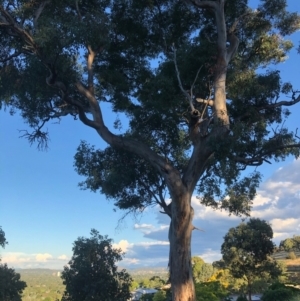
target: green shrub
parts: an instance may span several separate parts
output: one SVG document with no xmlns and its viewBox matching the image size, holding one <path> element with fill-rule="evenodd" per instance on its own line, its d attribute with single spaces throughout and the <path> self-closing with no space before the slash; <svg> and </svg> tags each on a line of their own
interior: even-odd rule
<svg viewBox="0 0 300 301">
<path fill-rule="evenodd" d="M 262 297 L 261 300 L 264 301 L 291 301 L 298 296 L 299 296 L 299 291 L 296 289 L 292 287 L 286 287 L 284 284 L 280 283 L 275 283 L 270 286 L 268 290 L 264 292 Z"/>
</svg>

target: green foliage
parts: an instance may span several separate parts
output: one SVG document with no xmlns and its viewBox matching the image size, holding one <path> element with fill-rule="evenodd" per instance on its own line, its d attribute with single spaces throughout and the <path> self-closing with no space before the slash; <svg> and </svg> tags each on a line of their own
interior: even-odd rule
<svg viewBox="0 0 300 301">
<path fill-rule="evenodd" d="M 300 236 L 295 235 L 291 238 L 288 238 L 284 240 L 281 241 L 279 245 L 279 249 L 288 252 L 300 250 Z"/>
<path fill-rule="evenodd" d="M 58 270 L 42 269 L 22 269 L 20 271 L 21 279 L 26 282 L 27 286 L 24 290 L 22 294 L 22 301 L 30 301 L 34 299 L 37 300 L 45 300 L 46 298 L 51 301 L 61 300 L 65 287 L 61 278 L 58 273 Z"/>
<path fill-rule="evenodd" d="M 194 281 L 197 283 L 203 282 L 207 282 L 216 271 L 212 264 L 206 263 L 199 257 L 197 256 L 193 257 L 192 258 L 192 268 Z"/>
<path fill-rule="evenodd" d="M 296 298 L 300 296 L 300 292 L 299 290 L 292 287 L 288 287 L 281 283 L 275 283 L 271 285 L 267 291 L 265 291 L 261 299 L 263 301 L 289 301 L 296 297 Z"/>
<path fill-rule="evenodd" d="M 139 283 L 137 281 L 133 280 L 130 285 L 130 291 L 132 291 L 138 288 L 139 287 L 140 287 Z"/>
<path fill-rule="evenodd" d="M 99 53 L 94 60 L 94 87 L 97 100 L 108 102 L 113 112 L 124 114 L 127 118 L 124 135 L 144 143 L 174 166 L 180 173 L 184 173 L 188 164 L 192 144 L 188 136 L 191 119 L 187 104 L 179 87 L 174 67 L 173 46 L 177 48 L 177 62 L 183 87 L 189 91 L 193 83 L 193 95 L 204 99 L 213 98 L 211 89 L 216 61 L 216 32 L 213 15 L 208 11 L 195 9 L 182 1 L 150 1 L 142 6 L 139 1 L 109 0 L 77 1 L 51 1 L 46 3 L 37 19 L 38 1 L 17 0 L 14 6 L 9 4 L 7 10 L 14 20 L 22 20 L 24 27 L 23 31 L 13 32 L 3 25 L 0 31 L 2 47 L 0 51 L 0 100 L 13 111 L 19 110 L 24 119 L 34 130 L 34 134 L 24 133 L 31 143 L 38 141 L 40 147 L 47 145 L 48 133 L 41 127 L 47 122 L 68 115 L 78 117 L 77 102 L 84 106 L 84 112 L 91 112 L 88 102 L 75 88 L 79 78 L 88 87 L 85 60 L 88 52 L 86 44 Z M 228 29 L 242 14 L 246 16 L 235 31 L 240 43 L 237 54 L 228 67 L 227 94 L 231 125 L 231 132 L 225 141 L 212 141 L 214 156 L 207 162 L 198 186 L 202 204 L 225 209 L 234 214 L 248 214 L 260 180 L 259 172 L 243 178 L 240 171 L 250 165 L 261 165 L 264 161 L 284 159 L 288 155 L 299 156 L 299 148 L 284 147 L 296 142 L 293 133 L 283 126 L 276 127 L 290 114 L 279 105 L 274 106 L 274 101 L 282 92 L 296 96 L 291 86 L 281 81 L 279 72 L 256 73 L 257 68 L 284 61 L 293 44 L 285 37 L 299 28 L 299 15 L 286 11 L 286 0 L 261 1 L 258 12 L 250 8 L 247 0 L 236 0 L 225 5 L 226 23 Z M 75 157 L 75 165 L 77 172 L 87 178 L 81 185 L 85 189 L 99 190 L 113 200 L 118 208 L 137 211 L 158 201 L 153 195 L 165 195 L 166 184 L 149 163 L 133 154 L 109 149 L 97 151 L 86 143 L 82 143 Z M 62 99 L 60 91 L 46 85 L 45 80 L 51 73 L 65 85 L 67 92 Z M 203 118 L 208 119 L 213 115 L 212 110 L 195 101 L 195 109 L 204 113 Z M 209 135 L 213 126 L 212 122 L 205 130 L 204 135 Z M 280 129 L 273 135 L 270 131 L 271 127 Z M 28 36 L 35 42 L 28 46 Z M 116 127 L 121 124 L 117 116 Z"/>
<path fill-rule="evenodd" d="M 153 301 L 166 301 L 167 299 L 167 295 L 165 291 L 163 290 L 159 290 L 158 292 L 154 294 L 153 299 Z"/>
<path fill-rule="evenodd" d="M 273 260 L 270 256 L 273 252 L 275 247 L 272 241 L 273 233 L 271 226 L 266 221 L 253 218 L 246 223 L 242 223 L 235 228 L 231 228 L 224 238 L 224 242 L 221 247 L 221 252 L 223 256 L 223 260 L 233 276 L 237 278 L 245 278 L 247 281 L 248 291 L 251 293 L 254 280 L 258 277 L 264 279 L 268 279 L 272 278 L 277 279 L 282 274 L 282 270 L 275 260 Z"/>
<path fill-rule="evenodd" d="M 0 262 L 0 301 L 20 301 L 22 300 L 21 295 L 22 297 L 22 293 L 26 286 L 25 282 L 20 280 L 20 274 L 16 273 L 14 269 L 8 268 L 7 264 L 1 264 Z"/>
<path fill-rule="evenodd" d="M 0 301 L 21 301 L 21 297 L 22 293 L 26 286 L 27 286 L 25 281 L 20 280 L 20 274 L 15 272 L 15 270 L 11 268 L 8 268 L 7 264 L 2 264 L 1 261 L 1 257 L 0 259 Z M 0 245 L 4 248 L 7 243 L 3 229 L 0 226 Z"/>
<path fill-rule="evenodd" d="M 140 301 L 153 301 L 154 299 L 154 294 L 143 294 L 140 299 Z"/>
<path fill-rule="evenodd" d="M 7 243 L 5 236 L 5 232 L 3 230 L 1 226 L 0 228 L 0 246 L 4 248 L 5 248 L 5 246 Z"/>
<path fill-rule="evenodd" d="M 66 287 L 62 300 L 65 301 L 98 300 L 127 300 L 130 296 L 129 288 L 132 280 L 128 273 L 124 270 L 118 271 L 115 263 L 122 259 L 122 250 L 112 248 L 112 240 L 107 238 L 107 236 L 101 236 L 97 230 L 91 229 L 91 238 L 80 237 L 74 242 L 72 259 L 69 262 L 69 266 L 65 266 L 62 275 L 63 282 Z"/>
<path fill-rule="evenodd" d="M 218 301 L 222 299 L 223 299 L 229 295 L 229 292 L 217 281 L 213 281 L 215 282 L 195 283 L 196 299 L 198 301 Z"/>
</svg>

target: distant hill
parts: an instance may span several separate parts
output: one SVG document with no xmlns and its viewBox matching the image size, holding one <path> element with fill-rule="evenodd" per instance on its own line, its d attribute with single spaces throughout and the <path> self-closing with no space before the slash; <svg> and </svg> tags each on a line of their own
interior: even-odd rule
<svg viewBox="0 0 300 301">
<path fill-rule="evenodd" d="M 27 286 L 23 292 L 22 301 L 29 301 L 36 300 L 51 301 L 60 300 L 65 288 L 60 277 L 61 272 L 60 270 L 42 269 L 15 269 L 21 276 L 21 280 L 26 282 Z"/>
<path fill-rule="evenodd" d="M 60 300 L 65 288 L 62 281 L 60 277 L 62 270 L 56 269 L 55 270 L 49 269 L 15 269 L 21 275 L 21 279 L 27 283 L 27 286 L 23 293 L 22 301 L 29 301 L 36 300 L 51 301 Z M 128 273 L 132 276 L 132 278 L 137 280 L 142 279 L 148 279 L 154 276 L 159 276 L 162 278 L 168 278 L 168 269 L 161 267 L 146 267 L 144 268 L 127 269 Z"/>
<path fill-rule="evenodd" d="M 146 277 L 149 276 L 149 278 L 155 275 L 156 276 L 162 276 L 168 275 L 168 269 L 163 267 L 142 267 L 144 268 L 126 269 L 129 274 L 133 277 L 138 276 L 143 276 L 145 275 Z"/>
</svg>

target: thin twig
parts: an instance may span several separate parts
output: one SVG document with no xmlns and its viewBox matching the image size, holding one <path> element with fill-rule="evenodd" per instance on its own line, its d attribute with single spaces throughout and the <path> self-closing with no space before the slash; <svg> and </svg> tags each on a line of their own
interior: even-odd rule
<svg viewBox="0 0 300 301">
<path fill-rule="evenodd" d="M 191 97 L 193 100 L 193 92 L 194 86 L 198 78 L 200 72 L 203 66 L 203 64 L 198 70 L 195 78 L 190 90 Z"/>
<path fill-rule="evenodd" d="M 189 102 L 191 109 L 192 112 L 196 111 L 195 110 L 192 100 L 192 98 L 186 91 L 183 87 L 182 84 L 180 76 L 180 74 L 177 63 L 176 53 L 176 49 L 173 44 L 174 57 L 174 61 L 176 72 L 177 77 L 180 89 L 184 95 L 185 95 Z"/>
</svg>

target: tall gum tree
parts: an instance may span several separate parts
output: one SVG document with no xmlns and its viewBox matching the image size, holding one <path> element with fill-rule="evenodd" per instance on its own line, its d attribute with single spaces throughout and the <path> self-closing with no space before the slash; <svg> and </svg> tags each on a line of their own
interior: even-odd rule
<svg viewBox="0 0 300 301">
<path fill-rule="evenodd" d="M 242 177 L 240 172 L 248 166 L 259 166 L 274 159 L 279 161 L 289 155 L 299 156 L 299 136 L 285 127 L 283 121 L 290 113 L 286 108 L 297 104 L 300 100 L 299 93 L 288 83 L 282 83 L 279 71 L 257 72 L 258 68 L 284 61 L 286 54 L 294 45 L 284 38 L 299 29 L 299 16 L 286 10 L 286 0 L 262 0 L 257 10 L 249 9 L 247 0 L 215 1 L 188 0 L 184 1 L 159 0 L 143 3 L 137 0 L 46 1 L 28 0 L 4 1 L 0 0 L 0 35 L 1 39 L 0 58 L 0 99 L 3 106 L 20 112 L 33 131 L 23 133 L 30 143 L 37 142 L 39 147 L 47 146 L 48 133 L 43 129 L 46 122 L 69 115 L 95 130 L 109 146 L 103 151 L 98 151 L 83 142 L 79 148 L 75 164 L 79 173 L 87 176 L 84 187 L 101 191 L 114 200 L 117 207 L 129 210 L 140 210 L 152 203 L 157 203 L 170 218 L 170 258 L 169 262 L 173 301 L 196 300 L 191 265 L 191 245 L 193 210 L 190 197 L 196 192 L 202 204 L 226 210 L 231 214 L 249 214 L 260 178 L 258 171 Z M 128 129 L 118 135 L 104 123 L 100 102 L 108 102 L 113 112 L 126 114 L 129 124 Z M 281 93 L 291 96 L 290 100 L 281 100 Z M 167 205 L 165 194 L 167 189 L 171 203 Z M 125 177 L 124 170 L 131 176 Z M 121 122 L 117 118 L 116 127 Z"/>
</svg>

